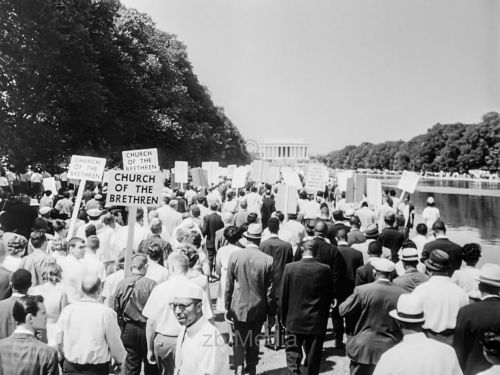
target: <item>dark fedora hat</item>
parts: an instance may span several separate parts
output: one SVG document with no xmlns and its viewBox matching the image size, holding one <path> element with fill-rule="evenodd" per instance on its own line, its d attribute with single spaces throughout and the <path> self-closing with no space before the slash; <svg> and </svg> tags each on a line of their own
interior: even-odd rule
<svg viewBox="0 0 500 375">
<path fill-rule="evenodd" d="M 426 267 L 428 270 L 435 271 L 444 271 L 448 270 L 449 262 L 449 257 L 448 255 L 445 251 L 437 249 L 432 251 L 429 257 L 425 262 Z"/>
</svg>

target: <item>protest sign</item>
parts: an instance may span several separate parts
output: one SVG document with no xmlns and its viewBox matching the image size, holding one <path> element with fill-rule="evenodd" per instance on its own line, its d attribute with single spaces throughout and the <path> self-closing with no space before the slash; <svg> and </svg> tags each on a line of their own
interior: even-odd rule
<svg viewBox="0 0 500 375">
<path fill-rule="evenodd" d="M 403 171 L 402 175 L 400 179 L 397 187 L 403 191 L 403 196 L 404 192 L 406 192 L 410 193 L 414 193 L 416 187 L 418 183 L 419 177 L 419 176 L 416 172 Z"/>
<path fill-rule="evenodd" d="M 68 240 L 73 237 L 77 218 L 83 195 L 85 188 L 86 182 L 89 181 L 101 182 L 106 162 L 106 158 L 99 158 L 86 156 L 72 155 L 68 172 L 68 179 L 75 180 L 80 180 L 74 207 L 66 240 Z"/>
<path fill-rule="evenodd" d="M 192 178 L 192 185 L 195 187 L 207 187 L 209 186 L 208 179 L 208 173 L 205 169 L 201 168 L 192 168 L 190 171 Z"/>
<path fill-rule="evenodd" d="M 156 148 L 150 148 L 152 149 L 131 150 L 122 152 L 124 172 L 156 172 L 160 170 L 158 162 L 158 153 Z"/>
<path fill-rule="evenodd" d="M 109 182 L 106 200 L 106 204 L 110 206 L 146 206 L 151 207 L 160 205 L 163 186 L 163 178 L 161 173 L 140 173 L 128 172 L 117 170 L 112 170 L 109 175 Z"/>
<path fill-rule="evenodd" d="M 319 191 L 324 191 L 326 186 L 328 182 L 328 172 L 326 166 L 321 164 L 310 164 L 307 169 L 305 176 L 305 187 L 307 191 L 311 193 L 315 193 Z"/>
<path fill-rule="evenodd" d="M 366 190 L 366 176 L 364 175 L 359 174 L 355 174 L 354 181 L 354 201 L 356 202 L 360 202 L 365 198 Z"/>
<path fill-rule="evenodd" d="M 45 191 L 50 190 L 52 193 L 52 195 L 57 194 L 57 189 L 55 179 L 54 177 L 50 177 L 48 178 L 43 178 L 43 186 Z"/>
<path fill-rule="evenodd" d="M 228 178 L 232 178 L 235 170 L 237 167 L 237 165 L 233 164 L 231 164 L 227 166 L 227 176 Z"/>
<path fill-rule="evenodd" d="M 183 184 L 188 182 L 188 162 L 182 161 L 175 161 L 175 168 L 174 166 L 175 172 L 175 180 L 178 184 L 179 183 Z"/>
<path fill-rule="evenodd" d="M 349 177 L 346 181 L 346 191 L 345 189 L 346 195 L 346 203 L 354 203 L 355 196 L 355 192 L 354 190 L 355 188 L 354 183 L 354 179 L 353 177 Z"/>
<path fill-rule="evenodd" d="M 264 182 L 271 184 L 275 184 L 276 182 L 280 180 L 280 167 L 276 166 L 272 166 L 270 165 L 268 169 L 266 171 L 263 177 Z"/>
<path fill-rule="evenodd" d="M 297 206 L 298 202 L 297 189 L 295 186 L 292 186 L 281 184 L 278 186 L 278 190 L 276 200 L 276 210 L 282 211 L 285 215 L 292 214 L 297 214 Z"/>
<path fill-rule="evenodd" d="M 68 178 L 70 179 L 90 181 L 100 182 L 103 174 L 106 162 L 106 158 L 99 158 L 86 156 L 72 155 L 70 163 L 68 173 Z"/>
<path fill-rule="evenodd" d="M 202 168 L 206 170 L 207 172 L 208 182 L 210 185 L 213 184 L 218 184 L 219 182 L 219 163 L 217 162 L 202 162 Z"/>
<path fill-rule="evenodd" d="M 243 188 L 245 187 L 246 181 L 247 171 L 246 167 L 239 167 L 237 168 L 236 168 L 233 174 L 232 183 L 232 188 L 236 189 Z"/>
<path fill-rule="evenodd" d="M 292 169 L 288 167 L 286 167 L 281 169 L 281 171 L 285 185 L 293 186 L 299 189 L 303 188 L 302 182 L 301 181 L 297 172 Z"/>
<path fill-rule="evenodd" d="M 347 171 L 337 172 L 336 174 L 338 190 L 341 192 L 343 191 L 347 191 L 347 179 L 353 177 L 353 173 L 352 169 Z"/>
<path fill-rule="evenodd" d="M 366 192 L 368 202 L 371 208 L 377 208 L 381 207 L 382 203 L 382 186 L 381 181 L 373 178 L 368 178 L 366 181 L 366 186 L 367 194 Z"/>
</svg>

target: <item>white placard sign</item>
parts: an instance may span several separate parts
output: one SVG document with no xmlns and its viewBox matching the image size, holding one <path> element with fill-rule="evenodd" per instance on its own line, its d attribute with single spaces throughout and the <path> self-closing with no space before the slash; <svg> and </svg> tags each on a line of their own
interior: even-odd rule
<svg viewBox="0 0 500 375">
<path fill-rule="evenodd" d="M 100 158 L 85 156 L 73 155 L 69 166 L 68 175 L 68 179 L 83 180 L 100 182 L 102 178 L 106 162 L 106 158 Z"/>
<path fill-rule="evenodd" d="M 122 153 L 124 172 L 136 172 L 140 173 L 145 172 L 156 172 L 160 170 L 158 162 L 158 153 L 156 148 L 149 149 L 133 150 L 123 151 Z"/>
<path fill-rule="evenodd" d="M 232 181 L 232 188 L 236 189 L 240 188 L 244 188 L 246 183 L 247 169 L 244 167 L 239 167 L 234 170 Z"/>
<path fill-rule="evenodd" d="M 403 191 L 405 192 L 412 193 L 414 192 L 419 180 L 419 176 L 416 172 L 403 171 L 403 173 L 401 177 L 397 187 Z"/>
<path fill-rule="evenodd" d="M 49 177 L 47 178 L 43 178 L 43 186 L 45 191 L 49 190 L 53 193 L 51 194 L 57 194 L 57 189 L 55 179 L 54 177 Z"/>
<path fill-rule="evenodd" d="M 290 168 L 286 167 L 281 169 L 281 171 L 283 178 L 284 182 L 286 185 L 293 186 L 299 189 L 303 188 L 302 182 L 301 181 L 297 172 Z"/>
<path fill-rule="evenodd" d="M 328 182 L 328 172 L 326 166 L 321 164 L 310 164 L 305 175 L 305 189 L 311 192 L 324 191 L 326 186 Z"/>
<path fill-rule="evenodd" d="M 228 178 L 232 178 L 235 170 L 236 170 L 237 166 L 238 165 L 233 164 L 231 164 L 227 166 L 227 176 Z"/>
<path fill-rule="evenodd" d="M 349 171 L 337 172 L 336 174 L 338 189 L 340 192 L 344 191 L 344 193 L 347 189 L 347 181 L 348 179 L 353 177 L 354 175 L 353 171 L 351 170 L 347 170 Z"/>
<path fill-rule="evenodd" d="M 109 172 L 109 182 L 106 200 L 106 206 L 149 206 L 159 206 L 161 201 L 161 196 L 163 189 L 163 174 L 159 172 L 153 173 L 132 173 L 119 170 L 114 170 Z"/>
<path fill-rule="evenodd" d="M 175 182 L 178 183 L 187 183 L 188 181 L 188 162 L 182 161 L 177 161 L 176 160 L 174 169 L 175 171 Z"/>
<path fill-rule="evenodd" d="M 382 185 L 380 180 L 375 179 L 371 178 L 367 178 L 366 182 L 366 186 L 367 200 L 370 206 L 377 209 L 382 206 Z"/>
<path fill-rule="evenodd" d="M 206 170 L 207 172 L 208 180 L 209 184 L 218 184 L 219 182 L 219 163 L 217 162 L 202 162 L 202 168 Z"/>
</svg>

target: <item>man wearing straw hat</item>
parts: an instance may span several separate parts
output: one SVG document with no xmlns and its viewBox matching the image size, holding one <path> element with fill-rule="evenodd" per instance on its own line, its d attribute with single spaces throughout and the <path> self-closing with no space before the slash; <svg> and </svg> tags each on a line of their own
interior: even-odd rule
<svg viewBox="0 0 500 375">
<path fill-rule="evenodd" d="M 402 342 L 396 345 L 384 353 L 381 357 L 374 371 L 374 375 L 385 375 L 389 374 L 398 375 L 411 375 L 415 374 L 436 375 L 460 375 L 462 374 L 457 357 L 454 351 L 450 346 L 426 337 L 422 330 L 422 325 L 425 321 L 424 310 L 420 301 L 417 297 L 410 294 L 404 294 L 399 297 L 396 309 L 389 312 L 389 315 L 397 321 L 403 334 L 403 338 Z"/>
</svg>

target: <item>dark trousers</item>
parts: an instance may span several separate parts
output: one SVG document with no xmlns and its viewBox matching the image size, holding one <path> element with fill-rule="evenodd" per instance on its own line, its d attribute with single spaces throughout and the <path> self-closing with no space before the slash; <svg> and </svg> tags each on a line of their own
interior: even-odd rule
<svg viewBox="0 0 500 375">
<path fill-rule="evenodd" d="M 145 325 L 143 326 L 138 324 L 127 322 L 124 327 L 121 335 L 121 339 L 126 350 L 127 354 L 124 366 L 125 374 L 130 375 L 141 375 L 141 366 L 144 362 L 145 375 L 158 375 L 158 370 L 156 365 L 151 365 L 147 360 L 147 345 L 145 331 Z"/>
<path fill-rule="evenodd" d="M 258 364 L 259 342 L 262 337 L 261 332 L 263 322 L 246 322 L 234 321 L 234 328 L 233 349 L 234 357 L 234 363 L 235 367 L 242 366 L 246 360 L 246 364 L 249 368 L 254 367 Z"/>
<path fill-rule="evenodd" d="M 68 360 L 64 359 L 62 366 L 62 373 L 69 375 L 108 375 L 110 372 L 110 364 L 109 362 L 101 364 L 80 364 L 69 362 Z"/>
<path fill-rule="evenodd" d="M 209 259 L 210 269 L 210 270 L 211 275 L 214 269 L 216 254 L 216 249 L 207 247 L 208 261 Z"/>
<path fill-rule="evenodd" d="M 371 364 L 363 364 L 351 361 L 350 366 L 350 375 L 372 375 L 375 369 L 375 365 Z"/>
<path fill-rule="evenodd" d="M 303 374 L 308 375 L 317 375 L 320 371 L 321 358 L 325 334 L 319 335 L 306 335 L 287 332 L 286 337 L 286 359 L 289 375 L 296 375 Z M 303 356 L 303 348 L 306 356 L 304 372 L 301 372 L 301 364 Z"/>
<path fill-rule="evenodd" d="M 336 344 L 343 343 L 343 336 L 345 332 L 348 337 L 353 335 L 354 329 L 357 321 L 352 318 L 348 316 L 344 317 L 344 318 L 340 316 L 338 307 L 343 301 L 339 300 L 336 306 L 332 310 L 332 320 L 333 332 Z M 343 327 L 345 323 L 345 328 Z"/>
</svg>

